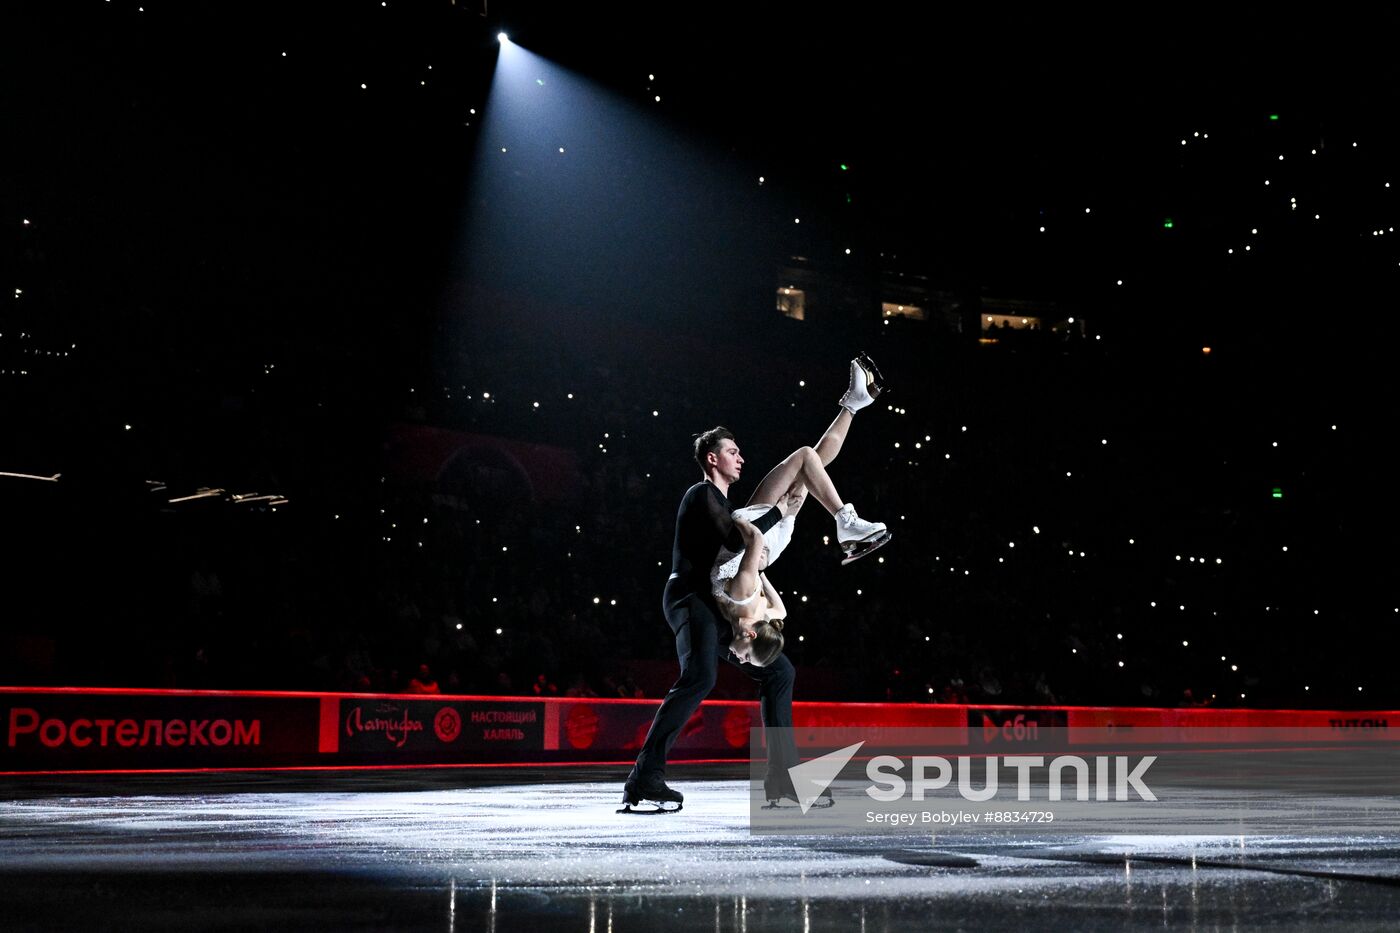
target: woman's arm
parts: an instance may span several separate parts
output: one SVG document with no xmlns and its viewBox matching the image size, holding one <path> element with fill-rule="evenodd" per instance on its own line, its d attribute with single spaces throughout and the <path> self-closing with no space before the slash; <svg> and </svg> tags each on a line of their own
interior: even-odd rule
<svg viewBox="0 0 1400 933">
<path fill-rule="evenodd" d="M 729 582 L 726 589 L 731 598 L 741 601 L 745 601 L 754 595 L 760 588 L 759 564 L 762 558 L 765 545 L 762 533 L 755 525 L 742 519 L 734 519 L 734 525 L 743 542 L 744 554 L 736 574 Z"/>
</svg>

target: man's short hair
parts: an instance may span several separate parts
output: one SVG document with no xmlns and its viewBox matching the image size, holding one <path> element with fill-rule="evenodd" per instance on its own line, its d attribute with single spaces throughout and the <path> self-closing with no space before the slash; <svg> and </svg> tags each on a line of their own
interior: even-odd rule
<svg viewBox="0 0 1400 933">
<path fill-rule="evenodd" d="M 718 426 L 704 432 L 696 437 L 694 443 L 694 459 L 703 471 L 707 470 L 708 464 L 706 459 L 708 454 L 719 450 L 725 440 L 735 440 L 735 435 L 728 429 L 722 426 Z"/>
</svg>

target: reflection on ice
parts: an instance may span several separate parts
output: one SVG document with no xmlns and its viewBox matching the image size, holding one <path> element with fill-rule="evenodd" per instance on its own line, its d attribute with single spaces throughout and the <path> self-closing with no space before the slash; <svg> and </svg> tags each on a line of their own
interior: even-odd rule
<svg viewBox="0 0 1400 933">
<path fill-rule="evenodd" d="M 749 833 L 746 781 L 691 782 L 684 812 L 660 817 L 632 817 L 615 814 L 616 782 L 536 784 L 423 791 L 279 793 L 47 798 L 0 802 L 0 837 L 6 877 L 44 878 L 44 885 L 0 884 L 0 908 L 13 907 L 16 898 L 63 897 L 65 880 L 129 878 L 158 873 L 162 892 L 188 887 L 197 898 L 232 897 L 240 878 L 294 878 L 287 897 L 334 902 L 375 895 L 366 878 L 396 905 L 431 895 L 431 929 L 615 931 L 654 927 L 672 932 L 765 929 L 927 929 L 933 919 L 946 926 L 1019 926 L 1033 908 L 1039 925 L 1113 929 L 1151 922 L 1155 927 L 1309 925 L 1400 915 L 1400 839 L 1388 837 L 1191 835 L 1045 836 L 947 833 L 920 837 L 756 837 Z M 272 897 L 264 880 L 244 900 Z M 1357 884 L 1365 878 L 1386 879 L 1389 885 Z"/>
</svg>

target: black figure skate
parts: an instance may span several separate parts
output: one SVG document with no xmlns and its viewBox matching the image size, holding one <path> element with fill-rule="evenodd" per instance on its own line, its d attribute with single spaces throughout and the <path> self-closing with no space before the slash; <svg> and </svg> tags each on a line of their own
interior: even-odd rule
<svg viewBox="0 0 1400 933">
<path fill-rule="evenodd" d="M 615 812 L 649 815 L 653 814 L 679 812 L 682 808 L 683 794 L 669 787 L 659 774 L 652 774 L 644 778 L 636 779 L 629 778 L 624 787 L 623 807 Z M 651 808 L 633 809 L 633 807 L 644 802 L 651 804 Z"/>
</svg>

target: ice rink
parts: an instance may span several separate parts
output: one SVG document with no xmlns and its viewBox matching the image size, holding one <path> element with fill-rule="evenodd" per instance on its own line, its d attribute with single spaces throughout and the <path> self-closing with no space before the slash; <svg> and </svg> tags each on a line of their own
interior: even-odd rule
<svg viewBox="0 0 1400 933">
<path fill-rule="evenodd" d="M 747 776 L 736 766 L 673 768 L 672 783 L 687 794 L 682 813 L 656 816 L 618 815 L 622 769 L 465 769 L 34 778 L 0 784 L 0 901 L 6 930 L 186 930 L 190 929 L 643 931 L 1061 929 L 1088 930 L 1382 930 L 1400 925 L 1400 836 L 1329 837 L 1204 835 L 1126 837 L 952 832 L 935 836 L 771 837 L 750 835 Z"/>
</svg>

